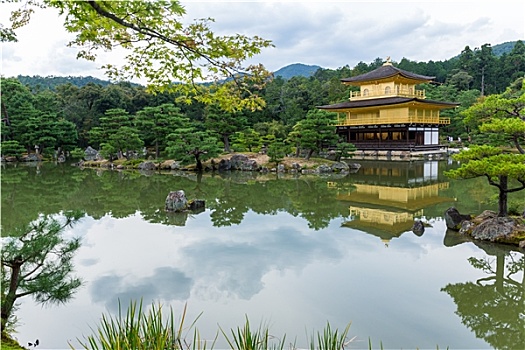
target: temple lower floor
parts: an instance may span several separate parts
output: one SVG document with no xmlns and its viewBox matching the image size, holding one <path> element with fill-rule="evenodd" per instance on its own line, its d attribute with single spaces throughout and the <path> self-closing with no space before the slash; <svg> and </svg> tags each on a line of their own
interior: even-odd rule
<svg viewBox="0 0 525 350">
<path fill-rule="evenodd" d="M 404 125 L 395 126 L 373 125 L 368 126 L 337 126 L 337 132 L 342 140 L 354 144 L 358 150 L 432 150 L 441 148 L 439 140 L 439 128 L 436 126 L 426 126 Z"/>
</svg>

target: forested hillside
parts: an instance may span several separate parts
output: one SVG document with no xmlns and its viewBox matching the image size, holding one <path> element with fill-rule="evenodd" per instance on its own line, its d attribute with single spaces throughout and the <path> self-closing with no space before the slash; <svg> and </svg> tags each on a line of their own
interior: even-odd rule
<svg viewBox="0 0 525 350">
<path fill-rule="evenodd" d="M 345 66 L 335 70 L 319 68 L 311 77 L 295 76 L 288 79 L 278 76 L 262 87 L 252 87 L 266 102 L 265 108 L 255 111 L 225 112 L 217 105 L 206 105 L 195 102 L 189 104 L 180 102 L 182 96 L 167 93 L 149 94 L 144 87 L 128 83 L 110 84 L 84 78 L 67 77 L 52 89 L 53 84 L 45 82 L 50 78 L 27 79 L 23 77 L 2 79 L 2 154 L 16 156 L 26 152 L 35 152 L 36 145 L 39 152 L 50 155 L 64 150 L 85 149 L 88 145 L 100 150 L 108 157 L 116 157 L 146 148 L 154 157 L 175 157 L 181 154 L 181 142 L 190 146 L 216 146 L 213 150 L 258 150 L 265 145 L 278 145 L 281 153 L 288 153 L 294 148 L 306 148 L 304 134 L 316 131 L 311 120 L 331 117 L 318 115 L 317 106 L 343 101 L 349 98 L 349 88 L 340 83 L 340 79 L 366 73 L 382 65 L 384 60 L 378 58 L 371 63 L 360 62 L 353 67 Z M 482 96 L 500 93 L 525 74 L 525 45 L 519 40 L 508 53 L 496 55 L 489 43 L 474 49 L 467 46 L 457 57 L 444 61 L 414 62 L 404 58 L 392 64 L 401 69 L 435 77 L 435 83 L 424 86 L 427 98 L 460 103 L 460 107 L 443 112 L 443 116 L 451 117 L 451 124 L 445 131 L 449 136 L 466 138 L 467 133 L 475 135 L 475 130 L 463 123 L 462 111 L 474 104 Z M 315 140 L 312 144 L 320 144 L 329 140 Z M 203 148 L 201 154 L 214 152 Z M 61 81 L 57 76 L 50 81 Z"/>
<path fill-rule="evenodd" d="M 321 67 L 316 65 L 308 65 L 302 64 L 296 63 L 298 64 L 292 64 L 282 68 L 278 70 L 273 73 L 275 77 L 280 76 L 284 79 L 289 79 L 295 76 L 299 76 L 310 77 Z"/>
<path fill-rule="evenodd" d="M 108 80 L 104 80 L 89 76 L 85 77 L 81 77 L 69 76 L 65 77 L 59 76 L 48 76 L 44 77 L 40 76 L 26 76 L 18 75 L 17 78 L 22 84 L 27 85 L 33 89 L 44 89 L 48 88 L 54 90 L 57 86 L 70 83 L 75 86 L 80 87 L 87 85 L 89 83 L 93 83 L 106 86 L 112 83 Z M 282 78 L 286 80 L 296 76 L 310 77 L 319 69 L 324 68 L 317 65 L 309 65 L 298 63 L 294 63 L 281 68 L 273 73 L 275 77 L 281 76 Z M 505 54 L 510 54 L 516 43 L 515 41 L 513 42 L 507 42 L 493 46 L 492 49 L 493 56 L 499 57 Z M 456 60 L 459 56 L 459 55 L 450 59 L 451 60 Z M 131 84 L 135 86 L 139 84 Z"/>
<path fill-rule="evenodd" d="M 498 57 L 502 56 L 504 54 L 510 54 L 516 43 L 516 41 L 512 41 L 514 42 L 507 42 L 495 45 L 492 47 L 494 55 Z"/>
<path fill-rule="evenodd" d="M 41 90 L 42 89 L 48 89 L 55 90 L 56 87 L 60 85 L 72 84 L 78 87 L 82 87 L 90 83 L 97 84 L 102 86 L 106 86 L 112 83 L 108 80 L 104 80 L 89 76 L 87 77 L 81 77 L 69 76 L 65 77 L 59 76 L 49 76 L 45 77 L 37 76 L 24 76 L 20 75 L 16 77 L 22 84 L 30 86 L 33 89 Z"/>
</svg>

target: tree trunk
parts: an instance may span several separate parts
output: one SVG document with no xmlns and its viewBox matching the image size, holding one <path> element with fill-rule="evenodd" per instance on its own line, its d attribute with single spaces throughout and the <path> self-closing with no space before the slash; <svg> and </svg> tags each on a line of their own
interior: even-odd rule
<svg viewBox="0 0 525 350">
<path fill-rule="evenodd" d="M 224 148 L 225 152 L 231 153 L 230 148 L 229 142 L 229 138 L 228 135 L 223 135 Z"/>
<path fill-rule="evenodd" d="M 522 148 L 520 144 L 517 136 L 516 135 L 513 139 L 515 146 L 517 149 L 521 154 L 525 154 L 525 150 Z"/>
<path fill-rule="evenodd" d="M 499 217 L 506 217 L 508 214 L 507 210 L 508 184 L 508 177 L 506 176 L 501 176 L 500 174 L 499 178 L 500 182 L 499 189 L 498 214 Z"/>
<path fill-rule="evenodd" d="M 481 85 L 481 96 L 484 96 L 485 94 L 484 89 L 485 85 L 484 81 L 485 79 L 485 75 L 484 70 L 485 72 L 485 67 L 482 67 Z"/>
<path fill-rule="evenodd" d="M 5 103 L 1 103 L 4 101 L 0 102 L 2 113 L 4 116 L 3 121 L 4 119 L 4 123 L 3 128 L 7 127 L 8 131 L 6 132 L 4 131 L 1 136 L 2 136 L 1 142 L 2 141 L 6 141 L 11 139 L 12 137 L 11 125 L 7 111 Z"/>
<path fill-rule="evenodd" d="M 310 149 L 308 152 L 306 157 L 304 158 L 307 160 L 309 160 L 312 155 L 313 155 L 314 151 L 313 149 Z"/>
<path fill-rule="evenodd" d="M 159 157 L 159 143 L 157 139 L 155 142 L 155 159 L 157 160 Z"/>
<path fill-rule="evenodd" d="M 14 304 L 16 300 L 16 291 L 18 287 L 18 282 L 19 282 L 22 260 L 18 258 L 14 258 L 16 259 L 12 262 L 9 289 L 2 303 L 1 308 L 1 331 L 4 332 L 8 320 L 11 315 Z"/>
<path fill-rule="evenodd" d="M 202 161 L 200 159 L 200 154 L 196 152 L 194 155 L 196 163 L 196 169 L 200 172 L 201 172 L 203 168 Z"/>
<path fill-rule="evenodd" d="M 502 253 L 499 253 L 495 256 L 497 256 L 496 263 L 496 280 L 495 287 L 496 285 L 496 290 L 503 295 L 505 295 L 504 282 L 505 257 Z"/>
</svg>

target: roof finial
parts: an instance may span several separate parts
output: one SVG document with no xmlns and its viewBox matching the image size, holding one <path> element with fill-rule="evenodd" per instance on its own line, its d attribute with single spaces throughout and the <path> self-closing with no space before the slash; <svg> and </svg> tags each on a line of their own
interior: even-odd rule
<svg viewBox="0 0 525 350">
<path fill-rule="evenodd" d="M 386 60 L 383 65 L 384 66 L 388 65 L 392 65 L 390 56 L 387 56 Z"/>
</svg>

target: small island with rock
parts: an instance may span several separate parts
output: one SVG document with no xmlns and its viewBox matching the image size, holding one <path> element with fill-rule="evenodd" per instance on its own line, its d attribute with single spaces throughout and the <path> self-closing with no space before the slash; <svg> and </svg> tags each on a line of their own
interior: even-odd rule
<svg viewBox="0 0 525 350">
<path fill-rule="evenodd" d="M 524 217 L 498 216 L 497 212 L 486 210 L 479 215 L 475 216 L 460 214 L 456 208 L 452 207 L 445 211 L 444 218 L 448 229 L 456 231 L 472 239 L 514 245 L 525 249 L 525 221 Z"/>
</svg>

